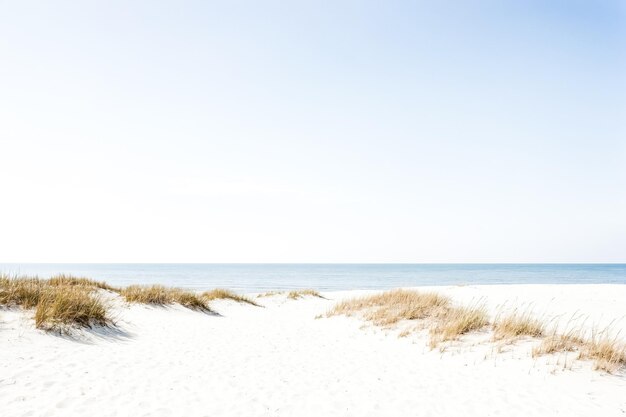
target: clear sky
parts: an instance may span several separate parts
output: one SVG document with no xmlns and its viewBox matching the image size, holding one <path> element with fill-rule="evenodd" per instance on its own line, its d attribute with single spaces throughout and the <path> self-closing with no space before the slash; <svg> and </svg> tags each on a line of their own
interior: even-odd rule
<svg viewBox="0 0 626 417">
<path fill-rule="evenodd" d="M 0 1 L 0 262 L 626 262 L 626 1 L 291 1 L 22 1 Z"/>
</svg>

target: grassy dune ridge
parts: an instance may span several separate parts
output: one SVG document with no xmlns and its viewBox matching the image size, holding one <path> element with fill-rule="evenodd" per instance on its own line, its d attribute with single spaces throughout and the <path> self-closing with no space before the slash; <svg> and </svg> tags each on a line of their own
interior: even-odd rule
<svg viewBox="0 0 626 417">
<path fill-rule="evenodd" d="M 343 314 L 349 316 L 359 314 L 366 320 L 378 326 L 389 327 L 406 320 L 414 320 L 422 322 L 424 328 L 430 326 L 431 346 L 435 347 L 438 343 L 456 339 L 460 336 L 474 330 L 480 330 L 489 323 L 487 314 L 483 306 L 455 307 L 449 298 L 433 292 L 420 292 L 400 289 L 344 301 L 338 304 L 327 313 L 327 317 Z"/>
<path fill-rule="evenodd" d="M 595 369 L 611 373 L 626 368 L 626 343 L 616 337 L 609 336 L 608 329 L 600 330 L 594 329 L 588 337 L 582 328 L 561 333 L 554 329 L 551 333 L 547 333 L 547 325 L 527 312 L 521 313 L 517 311 L 502 315 L 497 315 L 491 322 L 484 305 L 464 306 L 454 306 L 449 298 L 433 292 L 422 292 L 400 289 L 346 300 L 338 303 L 326 313 L 326 318 L 338 315 L 357 316 L 378 326 L 389 328 L 401 322 L 416 322 L 413 327 L 402 331 L 398 336 L 405 337 L 413 331 L 429 329 L 430 338 L 429 347 L 435 348 L 444 342 L 456 340 L 467 333 L 481 331 L 491 331 L 493 342 L 512 343 L 521 338 L 535 339 L 539 342 L 532 350 L 533 357 L 571 352 L 577 353 L 576 359 L 593 361 Z"/>
<path fill-rule="evenodd" d="M 107 305 L 97 291 L 112 288 L 103 283 L 84 278 L 77 278 L 65 275 L 59 275 L 46 280 L 33 277 L 14 277 L 4 275 L 0 277 L 0 305 L 11 307 L 20 307 L 26 309 L 35 309 L 34 319 L 37 328 L 48 330 L 65 331 L 72 327 L 90 327 L 94 325 L 108 325 L 112 323 Z"/>
<path fill-rule="evenodd" d="M 47 279 L 41 279 L 37 277 L 0 275 L 0 305 L 11 308 L 34 309 L 34 319 L 36 328 L 48 331 L 66 332 L 74 328 L 89 328 L 93 326 L 113 326 L 110 304 L 107 300 L 106 293 L 118 294 L 125 302 L 164 306 L 177 304 L 193 310 L 208 312 L 212 312 L 208 302 L 218 299 L 229 299 L 239 302 L 259 306 L 256 302 L 227 290 L 213 290 L 199 294 L 191 291 L 157 285 L 134 285 L 123 288 L 116 288 L 106 283 L 82 277 L 60 274 Z"/>
<path fill-rule="evenodd" d="M 209 306 L 208 301 L 201 296 L 193 292 L 176 288 L 172 288 L 159 285 L 151 285 L 147 286 L 133 285 L 121 289 L 119 293 L 128 303 L 136 303 L 156 305 L 168 305 L 177 304 L 190 309 L 209 312 L 212 311 Z"/>
<path fill-rule="evenodd" d="M 255 306 L 260 307 L 260 304 L 249 298 L 235 293 L 229 290 L 221 289 L 215 289 L 202 293 L 202 297 L 209 301 L 220 299 L 228 299 L 236 302 L 241 303 L 249 304 Z"/>
</svg>

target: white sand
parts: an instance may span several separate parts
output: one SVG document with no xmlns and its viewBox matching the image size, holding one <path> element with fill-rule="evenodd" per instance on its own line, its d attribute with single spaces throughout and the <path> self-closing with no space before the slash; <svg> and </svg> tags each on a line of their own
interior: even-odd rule
<svg viewBox="0 0 626 417">
<path fill-rule="evenodd" d="M 314 318 L 329 309 L 335 301 L 358 292 L 325 293 L 329 300 L 317 299 L 286 300 L 283 296 L 259 299 L 266 309 L 222 301 L 212 304 L 222 314 L 221 318 L 176 307 L 168 309 L 120 305 L 116 307 L 118 331 L 86 332 L 73 339 L 51 335 L 34 329 L 31 314 L 13 310 L 0 310 L 0 416 L 465 416 L 626 416 L 626 378 L 592 370 L 589 362 L 568 363 L 564 371 L 561 357 L 533 359 L 530 354 L 531 342 L 505 347 L 501 354 L 481 336 L 472 336 L 447 352 L 431 351 L 424 336 L 397 337 L 398 331 L 376 329 L 353 317 Z M 442 287 L 436 289 L 463 303 L 484 301 L 494 313 L 504 304 L 509 308 L 530 306 L 539 316 L 567 321 L 574 314 L 587 316 L 584 326 L 605 325 L 615 319 L 613 330 L 626 329 L 626 286 L 614 285 L 530 286 L 488 286 Z"/>
</svg>

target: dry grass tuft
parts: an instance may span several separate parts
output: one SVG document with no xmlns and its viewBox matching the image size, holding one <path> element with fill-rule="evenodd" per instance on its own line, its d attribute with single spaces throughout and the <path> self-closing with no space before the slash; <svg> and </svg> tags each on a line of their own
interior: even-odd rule
<svg viewBox="0 0 626 417">
<path fill-rule="evenodd" d="M 202 297 L 209 301 L 217 299 L 229 299 L 240 303 L 244 303 L 249 304 L 255 306 L 260 306 L 259 304 L 247 297 L 240 295 L 228 290 L 222 289 L 214 289 L 214 290 L 203 292 Z"/>
<path fill-rule="evenodd" d="M 94 288 L 102 288 L 101 283 L 85 279 L 78 279 L 66 276 L 58 276 L 48 280 L 29 277 L 11 277 L 4 275 L 0 277 L 0 305 L 28 309 L 35 308 L 35 326 L 40 329 L 65 331 L 72 327 L 91 327 L 95 325 L 106 325 L 110 323 L 106 306 L 94 292 Z"/>
<path fill-rule="evenodd" d="M 95 288 L 111 291 L 119 292 L 119 289 L 111 286 L 103 281 L 96 281 L 88 278 L 71 276 L 71 275 L 60 274 L 50 278 L 47 282 L 53 286 L 79 286 L 97 289 Z"/>
<path fill-rule="evenodd" d="M 409 329 L 405 329 L 398 334 L 398 338 L 403 338 L 409 336 L 411 334 L 411 330 Z"/>
<path fill-rule="evenodd" d="M 537 337 L 537 338 L 543 336 L 545 329 L 545 325 L 537 319 L 532 317 L 529 313 L 522 313 L 514 312 L 503 317 L 497 317 L 493 325 L 494 334 L 493 337 L 494 340 L 514 340 L 522 336 Z"/>
<path fill-rule="evenodd" d="M 102 289 L 114 291 L 116 290 L 104 282 L 100 282 L 84 278 L 79 278 L 67 275 L 58 275 L 48 279 L 40 279 L 35 277 L 19 276 L 12 277 L 3 274 L 0 278 L 0 305 L 21 307 L 26 309 L 35 307 L 41 298 L 42 294 L 50 291 L 55 288 L 60 288 L 65 289 L 73 287 L 78 287 L 89 290 Z"/>
<path fill-rule="evenodd" d="M 397 323 L 402 320 L 411 320 L 424 319 L 441 313 L 449 306 L 450 300 L 446 297 L 430 292 L 423 293 L 405 290 L 394 290 L 344 301 L 337 304 L 328 312 L 327 316 L 339 315 L 341 314 L 350 316 L 355 313 L 364 313 L 364 317 L 375 324 L 385 326 Z"/>
<path fill-rule="evenodd" d="M 626 367 L 626 345 L 615 338 L 611 338 L 605 335 L 603 336 L 594 336 L 584 344 L 581 354 L 578 358 L 585 359 L 589 359 L 594 361 L 594 369 L 601 370 L 611 373 L 615 372 L 622 368 Z"/>
<path fill-rule="evenodd" d="M 452 307 L 449 298 L 432 292 L 421 292 L 399 289 L 345 301 L 339 303 L 327 313 L 327 317 L 343 314 L 348 316 L 358 313 L 365 319 L 379 326 L 392 326 L 402 321 L 409 320 L 418 320 L 431 325 L 431 347 L 435 347 L 440 342 L 455 339 L 466 333 L 481 329 L 489 323 L 488 316 L 484 307 Z M 400 333 L 401 337 L 406 337 L 411 330 L 406 329 Z"/>
<path fill-rule="evenodd" d="M 307 296 L 311 296 L 320 298 L 324 298 L 318 291 L 311 289 L 305 289 L 303 290 L 294 290 L 289 292 L 287 296 L 288 299 L 292 299 L 294 300 Z"/>
<path fill-rule="evenodd" d="M 181 291 L 176 294 L 175 302 L 189 309 L 202 311 L 207 312 L 212 312 L 207 300 L 195 293 L 187 291 Z"/>
<path fill-rule="evenodd" d="M 164 305 L 173 304 L 175 299 L 174 294 L 174 290 L 160 285 L 145 286 L 137 285 L 132 285 L 121 289 L 120 294 L 127 302 L 145 304 Z"/>
<path fill-rule="evenodd" d="M 45 286 L 45 282 L 37 278 L 23 277 L 11 277 L 4 275 L 0 277 L 0 305 L 13 306 L 21 307 L 26 309 L 35 307 L 38 303 Z"/>
<path fill-rule="evenodd" d="M 92 294 L 87 288 L 79 286 L 68 287 L 58 286 L 59 287 L 49 286 L 41 293 L 40 298 L 35 311 L 35 323 L 36 327 L 44 330 L 55 330 L 64 331 L 71 327 L 91 327 L 94 325 L 107 326 L 110 322 L 106 307 L 99 297 Z"/>
<path fill-rule="evenodd" d="M 574 352 L 578 353 L 578 359 L 585 360 L 592 360 L 594 363 L 594 369 L 601 370 L 612 373 L 626 367 L 626 345 L 615 337 L 609 337 L 606 331 L 600 332 L 595 332 L 589 337 L 582 336 L 580 332 L 574 332 L 572 331 L 565 334 L 557 334 L 556 332 L 542 340 L 541 344 L 535 347 L 532 352 L 533 357 L 551 354 Z"/>
<path fill-rule="evenodd" d="M 484 306 L 468 306 L 464 307 L 449 308 L 443 314 L 437 318 L 437 324 L 431 328 L 431 346 L 436 345 L 436 341 L 444 341 L 455 340 L 460 336 L 470 332 L 480 330 L 489 324 L 488 315 Z"/>
<path fill-rule="evenodd" d="M 269 291 L 267 292 L 258 294 L 257 297 L 258 298 L 269 297 L 276 296 L 282 294 L 284 294 L 284 291 Z"/>
<path fill-rule="evenodd" d="M 175 288 L 171 288 L 159 285 L 146 286 L 135 285 L 120 289 L 120 294 L 127 302 L 165 306 L 164 305 L 178 304 L 191 309 L 206 311 L 211 311 L 207 300 L 201 296 L 193 292 Z"/>
<path fill-rule="evenodd" d="M 566 352 L 572 352 L 578 350 L 580 346 L 584 343 L 584 340 L 571 334 L 554 334 L 547 337 L 542 340 L 540 345 L 533 348 L 532 353 L 533 357 L 535 357 L 547 354 L 552 354 Z"/>
<path fill-rule="evenodd" d="M 287 293 L 287 298 L 294 300 L 301 298 L 305 296 L 311 296 L 320 298 L 324 298 L 318 291 L 311 289 L 306 289 L 302 290 L 293 290 L 288 292 L 284 291 L 271 291 L 263 293 L 257 295 L 257 298 L 270 297 L 280 295 Z"/>
</svg>

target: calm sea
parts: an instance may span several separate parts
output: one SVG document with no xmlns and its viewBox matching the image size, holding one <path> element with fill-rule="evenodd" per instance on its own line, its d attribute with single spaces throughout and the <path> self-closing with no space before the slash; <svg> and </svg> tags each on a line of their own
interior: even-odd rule
<svg viewBox="0 0 626 417">
<path fill-rule="evenodd" d="M 537 284 L 626 283 L 626 264 L 7 264 L 0 264 L 0 273 L 35 275 L 45 278 L 60 272 L 102 280 L 116 286 L 124 286 L 134 284 L 160 284 L 202 290 L 219 287 L 245 292 L 255 292 L 273 290 L 311 288 L 323 290 L 377 289 L 427 285 L 486 284 Z"/>
</svg>

